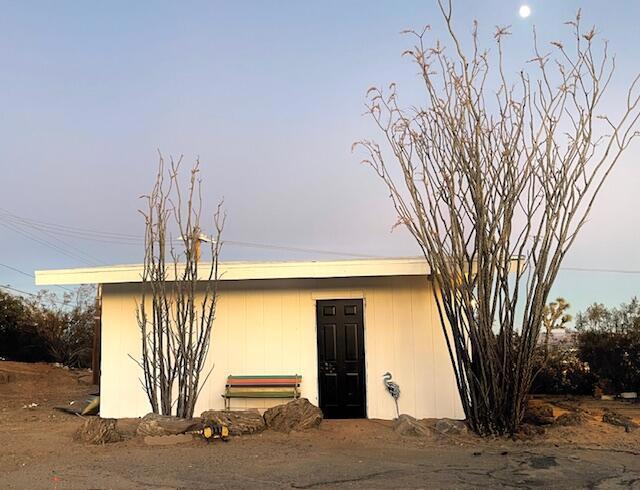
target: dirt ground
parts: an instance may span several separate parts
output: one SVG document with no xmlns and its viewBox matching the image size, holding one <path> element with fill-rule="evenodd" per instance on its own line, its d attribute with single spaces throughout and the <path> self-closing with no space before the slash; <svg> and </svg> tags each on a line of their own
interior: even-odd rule
<svg viewBox="0 0 640 490">
<path fill-rule="evenodd" d="M 79 417 L 55 411 L 53 407 L 85 396 L 93 390 L 88 372 L 67 370 L 48 365 L 0 362 L 0 373 L 11 373 L 11 382 L 0 383 L 0 488 L 57 489 L 114 489 L 297 488 L 301 489 L 368 488 L 640 488 L 640 429 L 632 432 L 600 422 L 604 407 L 622 412 L 640 422 L 640 406 L 621 402 L 602 402 L 589 399 L 554 399 L 556 415 L 577 405 L 588 411 L 589 423 L 580 427 L 549 427 L 545 434 L 525 440 L 496 439 L 481 440 L 472 435 L 425 438 L 402 437 L 393 432 L 390 422 L 371 420 L 347 421 L 324 421 L 318 430 L 286 435 L 269 431 L 258 435 L 235 438 L 228 442 L 207 444 L 198 440 L 175 446 L 148 446 L 139 438 L 101 446 L 86 445 L 73 440 L 73 433 L 82 422 Z"/>
</svg>

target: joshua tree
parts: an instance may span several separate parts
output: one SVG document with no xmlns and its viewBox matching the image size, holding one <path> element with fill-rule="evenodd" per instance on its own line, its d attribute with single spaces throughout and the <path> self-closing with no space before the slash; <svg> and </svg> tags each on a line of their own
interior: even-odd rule
<svg viewBox="0 0 640 490">
<path fill-rule="evenodd" d="M 171 161 L 168 172 L 161 155 L 159 169 L 152 192 L 145 198 L 148 206 L 146 211 L 141 211 L 145 219 L 145 253 L 142 277 L 142 296 L 137 308 L 137 316 L 142 338 L 142 358 L 139 362 L 144 374 L 142 384 L 154 412 L 171 416 L 174 405 L 177 417 L 192 417 L 201 387 L 200 378 L 210 345 L 218 292 L 218 262 L 225 217 L 219 204 L 213 218 L 214 236 L 208 239 L 201 234 L 200 220 L 202 211 L 201 182 L 199 178 L 199 162 L 192 168 L 186 196 L 180 190 L 179 172 L 180 162 Z M 210 242 L 211 262 L 201 264 L 201 241 Z M 169 230 L 172 225 L 178 238 L 175 247 Z M 183 250 L 178 253 L 176 246 Z"/>
<path fill-rule="evenodd" d="M 417 65 L 424 86 L 424 102 L 419 106 L 403 109 L 399 104 L 394 83 L 385 91 L 374 87 L 368 90 L 368 112 L 383 135 L 384 145 L 368 140 L 355 143 L 369 154 L 365 160 L 385 183 L 398 215 L 398 224 L 406 227 L 415 238 L 426 258 L 434 284 L 435 298 L 465 414 L 472 429 L 481 434 L 514 433 L 521 422 L 532 378 L 532 360 L 550 290 L 561 264 L 585 222 L 596 197 L 608 175 L 638 133 L 634 130 L 640 113 L 635 79 L 631 84 L 617 116 L 603 115 L 604 97 L 614 71 L 615 61 L 608 53 L 606 42 L 599 43 L 595 28 L 582 30 L 580 15 L 568 22 L 572 43 L 552 42 L 543 49 L 533 33 L 533 57 L 528 64 L 529 70 L 516 72 L 513 81 L 504 65 L 503 51 L 509 28 L 496 28 L 494 51 L 481 49 L 475 22 L 468 53 L 453 27 L 451 2 L 438 1 L 452 50 L 437 41 L 428 47 L 429 26 L 420 31 L 407 31 L 415 40 L 415 45 L 404 53 Z"/>
<path fill-rule="evenodd" d="M 570 307 L 570 305 L 564 298 L 560 297 L 554 301 L 545 306 L 543 313 L 543 325 L 545 330 L 544 335 L 544 341 L 545 357 L 548 356 L 549 341 L 551 334 L 554 329 L 563 328 L 572 320 L 572 315 L 565 313 Z"/>
</svg>

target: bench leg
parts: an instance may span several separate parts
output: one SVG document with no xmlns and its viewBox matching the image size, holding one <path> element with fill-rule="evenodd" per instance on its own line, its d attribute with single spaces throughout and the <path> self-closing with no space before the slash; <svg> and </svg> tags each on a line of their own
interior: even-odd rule
<svg viewBox="0 0 640 490">
<path fill-rule="evenodd" d="M 224 401 L 224 410 L 228 410 L 230 405 L 230 401 L 228 397 L 224 394 L 220 395 L 223 397 Z"/>
</svg>

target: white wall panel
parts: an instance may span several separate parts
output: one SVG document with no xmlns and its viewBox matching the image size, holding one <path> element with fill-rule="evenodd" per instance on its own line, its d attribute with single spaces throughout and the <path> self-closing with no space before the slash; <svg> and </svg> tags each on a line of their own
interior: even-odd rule
<svg viewBox="0 0 640 490">
<path fill-rule="evenodd" d="M 319 299 L 363 298 L 365 305 L 365 343 L 368 417 L 388 419 L 395 417 L 395 406 L 382 383 L 382 374 L 389 370 L 401 387 L 400 411 L 418 417 L 463 417 L 447 352 L 429 284 L 423 276 L 361 278 L 229 281 L 222 284 L 211 348 L 203 376 L 213 367 L 196 409 L 196 415 L 208 408 L 223 408 L 222 394 L 228 374 L 299 374 L 303 375 L 302 394 L 314 404 L 318 404 L 315 301 Z M 122 417 L 141 416 L 149 411 L 148 401 L 140 385 L 141 369 L 129 356 L 140 358 L 140 336 L 135 317 L 135 308 L 140 284 L 106 284 L 103 291 L 101 410 L 104 417 Z M 232 408 L 267 408 L 283 400 L 233 399 Z"/>
</svg>

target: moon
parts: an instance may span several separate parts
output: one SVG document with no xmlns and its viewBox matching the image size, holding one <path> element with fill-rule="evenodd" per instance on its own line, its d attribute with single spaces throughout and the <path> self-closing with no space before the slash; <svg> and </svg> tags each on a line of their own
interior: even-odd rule
<svg viewBox="0 0 640 490">
<path fill-rule="evenodd" d="M 531 12 L 531 8 L 527 5 L 521 5 L 519 9 L 519 14 L 521 18 L 526 18 L 530 16 Z"/>
</svg>

